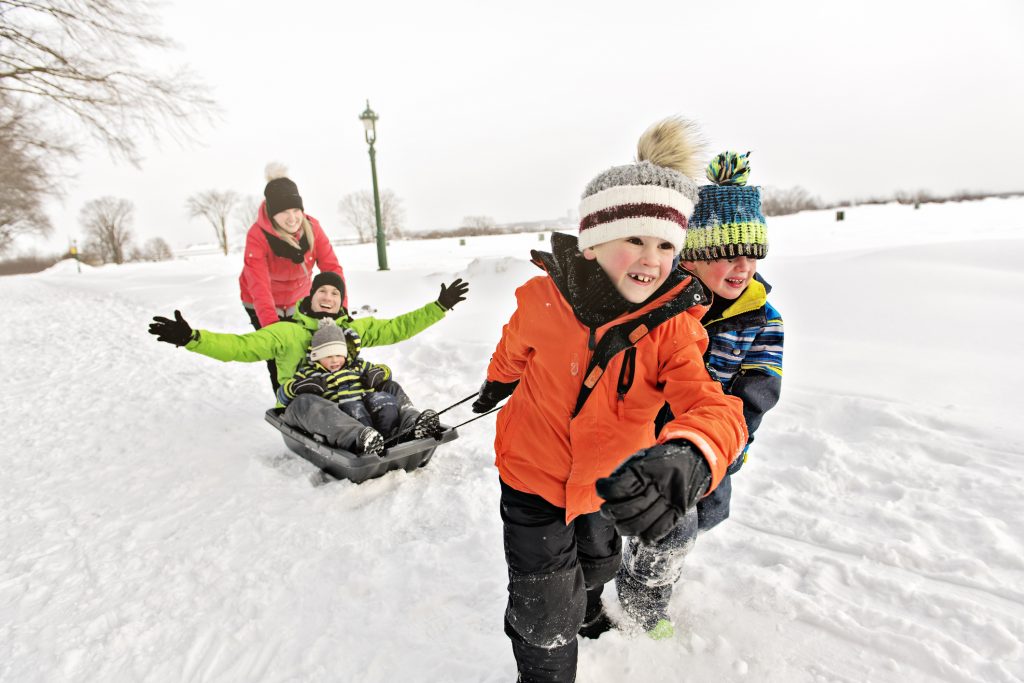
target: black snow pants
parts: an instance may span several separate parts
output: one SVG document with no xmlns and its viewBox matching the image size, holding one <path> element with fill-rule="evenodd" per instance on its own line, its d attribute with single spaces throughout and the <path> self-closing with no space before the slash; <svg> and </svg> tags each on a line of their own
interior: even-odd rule
<svg viewBox="0 0 1024 683">
<path fill-rule="evenodd" d="M 503 522 L 505 555 L 509 574 L 509 597 L 505 615 L 504 629 L 511 642 L 521 681 L 525 683 L 570 683 L 575 680 L 578 654 L 577 633 L 584 622 L 585 612 L 599 605 L 604 584 L 616 575 L 621 559 L 621 539 L 610 522 L 596 513 L 579 516 L 566 526 L 564 509 L 551 504 L 539 496 L 518 491 L 501 481 L 501 514 Z"/>
<path fill-rule="evenodd" d="M 283 422 L 303 430 L 310 434 L 323 436 L 328 445 L 355 453 L 359 451 L 358 436 L 366 426 L 340 409 L 338 404 L 317 395 L 307 393 L 296 396 L 289 404 L 282 415 Z"/>
<path fill-rule="evenodd" d="M 365 394 L 359 398 L 339 404 L 340 409 L 366 426 L 374 428 L 385 438 L 391 438 L 399 429 L 399 403 L 395 395 L 385 392 L 373 392 Z"/>
</svg>

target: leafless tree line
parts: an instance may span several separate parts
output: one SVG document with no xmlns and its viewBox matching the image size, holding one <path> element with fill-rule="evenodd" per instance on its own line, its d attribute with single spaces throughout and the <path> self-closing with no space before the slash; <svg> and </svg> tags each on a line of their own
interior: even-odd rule
<svg viewBox="0 0 1024 683">
<path fill-rule="evenodd" d="M 147 0 L 0 0 L 0 159 L 0 255 L 22 234 L 47 234 L 53 229 L 43 210 L 44 201 L 61 194 L 67 171 L 89 139 L 96 140 L 116 156 L 137 165 L 140 160 L 139 141 L 170 136 L 177 139 L 190 139 L 198 122 L 209 119 L 216 108 L 206 89 L 187 68 L 160 69 L 147 57 L 172 47 L 170 41 L 155 30 L 156 4 Z"/>
</svg>

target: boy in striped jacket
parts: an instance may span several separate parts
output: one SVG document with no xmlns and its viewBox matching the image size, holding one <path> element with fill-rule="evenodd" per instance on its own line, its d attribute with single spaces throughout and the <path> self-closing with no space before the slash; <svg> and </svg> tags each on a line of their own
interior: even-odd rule
<svg viewBox="0 0 1024 683">
<path fill-rule="evenodd" d="M 344 330 L 329 320 L 314 333 L 309 353 L 309 362 L 298 369 L 292 378 L 282 383 L 277 392 L 278 401 L 286 407 L 283 420 L 310 433 L 323 435 L 330 445 L 368 456 L 380 455 L 384 447 L 384 441 L 402 430 L 400 411 L 401 403 L 412 403 L 393 379 L 389 366 L 369 362 L 358 357 L 359 345 L 358 335 L 351 330 Z M 419 413 L 411 430 L 417 438 L 439 435 L 441 430 L 436 412 L 428 409 Z"/>
<path fill-rule="evenodd" d="M 749 439 L 718 487 L 705 497 L 679 521 L 671 533 L 655 545 L 643 545 L 635 538 L 627 539 L 616 583 L 622 609 L 656 639 L 671 637 L 675 631 L 666 613 L 673 585 L 681 574 L 683 560 L 693 545 L 699 531 L 707 531 L 728 517 L 731 494 L 731 478 L 742 466 L 763 416 L 779 400 L 782 376 L 783 322 L 780 314 L 766 299 L 772 287 L 756 272 L 758 259 L 765 257 L 767 250 L 766 224 L 760 208 L 760 188 L 744 186 L 749 172 L 748 153 L 743 155 L 726 152 L 713 159 L 707 173 L 713 184 L 699 188 L 699 200 L 690 223 L 680 265 L 685 270 L 697 276 L 715 297 L 701 321 L 710 339 L 704 359 L 711 378 L 721 383 L 726 394 L 741 397 Z M 672 417 L 666 405 L 655 424 L 656 434 Z"/>
</svg>

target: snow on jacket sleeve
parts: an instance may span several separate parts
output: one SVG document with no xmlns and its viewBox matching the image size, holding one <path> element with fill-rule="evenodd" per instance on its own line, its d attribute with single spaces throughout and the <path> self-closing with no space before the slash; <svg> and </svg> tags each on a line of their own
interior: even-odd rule
<svg viewBox="0 0 1024 683">
<path fill-rule="evenodd" d="M 435 300 L 419 308 L 391 319 L 363 318 L 358 318 L 346 321 L 345 325 L 355 330 L 360 335 L 362 347 L 382 346 L 396 343 L 408 339 L 444 318 L 446 312 Z"/>
<path fill-rule="evenodd" d="M 265 327 L 279 321 L 274 302 L 268 265 L 269 251 L 269 245 L 262 233 L 262 229 L 257 225 L 253 225 L 247 235 L 244 254 L 244 262 L 242 277 L 245 281 L 245 286 L 252 298 L 252 302 L 261 326 Z"/>
<path fill-rule="evenodd" d="M 664 364 L 659 380 L 664 384 L 664 393 L 675 418 L 665 425 L 658 439 L 660 444 L 673 439 L 684 439 L 695 445 L 707 459 L 712 475 L 711 492 L 725 476 L 727 469 L 747 442 L 746 424 L 743 418 L 743 403 L 738 397 L 725 395 L 720 384 L 709 376 L 703 361 L 703 353 L 707 345 L 706 334 L 702 339 L 677 348 Z"/>
<path fill-rule="evenodd" d="M 318 269 L 322 272 L 329 271 L 338 273 L 344 283 L 345 279 L 343 270 L 334 252 L 332 245 L 318 221 L 310 217 L 309 219 L 312 227 L 314 236 L 313 257 Z M 342 304 L 347 310 L 348 306 L 348 288 L 346 283 Z"/>
</svg>

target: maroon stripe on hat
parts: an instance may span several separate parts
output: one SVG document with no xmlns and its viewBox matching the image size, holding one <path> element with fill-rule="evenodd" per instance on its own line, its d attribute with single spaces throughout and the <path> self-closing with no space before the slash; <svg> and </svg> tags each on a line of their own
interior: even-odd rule
<svg viewBox="0 0 1024 683">
<path fill-rule="evenodd" d="M 668 220 L 679 224 L 683 229 L 687 228 L 688 221 L 686 216 L 675 208 L 659 204 L 647 203 L 636 203 L 632 204 L 624 204 L 597 211 L 586 216 L 580 221 L 580 231 L 606 223 L 622 219 L 647 217 Z"/>
</svg>

